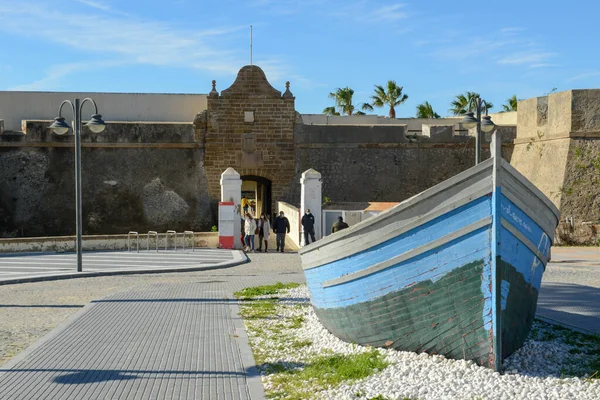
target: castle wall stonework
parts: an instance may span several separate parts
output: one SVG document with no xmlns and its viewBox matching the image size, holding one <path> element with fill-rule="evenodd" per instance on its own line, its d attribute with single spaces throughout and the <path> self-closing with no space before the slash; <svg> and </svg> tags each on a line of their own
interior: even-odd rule
<svg viewBox="0 0 600 400">
<path fill-rule="evenodd" d="M 597 244 L 599 236 L 597 229 L 600 219 L 600 90 L 571 90 L 518 102 L 519 114 L 517 131 L 511 163 L 554 202 L 561 212 L 563 219 L 557 232 L 557 242 L 564 244 Z"/>
<path fill-rule="evenodd" d="M 208 180 L 209 191 L 214 199 L 220 198 L 220 174 L 231 166 L 242 176 L 256 176 L 268 179 L 272 184 L 272 208 L 277 201 L 287 201 L 295 173 L 294 164 L 294 125 L 296 121 L 295 100 L 288 88 L 283 95 L 269 84 L 263 71 L 258 66 L 246 66 L 241 69 L 234 83 L 219 95 L 215 88 L 210 92 L 207 102 L 207 110 L 197 117 L 195 123 L 196 137 L 203 141 L 205 150 L 204 166 Z"/>
<path fill-rule="evenodd" d="M 133 230 L 145 233 L 149 230 L 164 231 L 168 229 L 206 231 L 210 230 L 213 220 L 200 153 L 194 139 L 192 124 L 170 124 L 110 123 L 104 132 L 95 134 L 84 128 L 82 132 L 82 182 L 83 226 L 84 234 L 104 234 L 122 233 Z M 75 224 L 73 135 L 54 136 L 47 128 L 51 121 L 25 121 L 26 131 L 21 134 L 2 135 L 0 142 L 0 237 L 74 235 Z"/>
<path fill-rule="evenodd" d="M 218 92 L 214 80 L 212 90 L 206 97 L 206 106 L 190 123 L 152 123 L 110 122 L 104 132 L 96 134 L 84 128 L 82 132 L 83 222 L 85 234 L 107 234 L 166 229 L 208 231 L 216 222 L 216 206 L 220 198 L 220 176 L 228 168 L 233 167 L 244 180 L 271 181 L 271 210 L 275 212 L 278 201 L 300 206 L 300 175 L 311 168 L 322 174 L 322 194 L 334 202 L 402 201 L 473 166 L 475 154 L 474 136 L 453 120 L 388 120 L 383 124 L 368 124 L 373 118 L 347 120 L 308 116 L 304 119 L 295 109 L 295 100 L 288 83 L 283 93 L 271 86 L 262 70 L 256 66 L 244 66 L 230 87 Z M 503 141 L 502 156 L 529 179 L 559 207 L 563 216 L 575 218 L 574 226 L 560 225 L 557 237 L 559 243 L 592 244 L 598 240 L 597 224 L 600 219 L 600 90 L 571 90 L 519 102 L 517 125 L 498 125 Z M 51 121 L 27 120 L 22 123 L 23 131 L 5 130 L 0 133 L 0 237 L 69 235 L 75 233 L 73 135 L 56 136 L 47 127 Z M 488 158 L 490 136 L 486 135 L 482 147 L 482 159 Z M 504 117 L 504 121 L 515 121 L 515 114 Z"/>
</svg>

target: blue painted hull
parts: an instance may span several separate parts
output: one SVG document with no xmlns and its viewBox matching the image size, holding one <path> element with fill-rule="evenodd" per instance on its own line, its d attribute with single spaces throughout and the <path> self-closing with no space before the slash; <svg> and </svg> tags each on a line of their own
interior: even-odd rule
<svg viewBox="0 0 600 400">
<path fill-rule="evenodd" d="M 533 322 L 542 276 L 549 256 L 551 240 L 547 233 L 517 205 L 503 195 L 502 187 L 498 186 L 460 206 L 366 249 L 319 264 L 313 255 L 305 274 L 313 305 L 320 320 L 329 331 L 344 340 L 365 345 L 444 355 L 450 358 L 468 359 L 487 367 L 499 369 L 502 360 L 522 345 Z M 348 235 L 347 243 L 360 243 L 361 227 L 356 225 L 355 233 Z M 321 246 L 319 254 L 328 255 L 328 246 L 333 249 L 335 241 Z M 371 228 L 368 237 L 376 237 L 378 233 Z M 308 256 L 301 252 L 304 263 Z"/>
</svg>

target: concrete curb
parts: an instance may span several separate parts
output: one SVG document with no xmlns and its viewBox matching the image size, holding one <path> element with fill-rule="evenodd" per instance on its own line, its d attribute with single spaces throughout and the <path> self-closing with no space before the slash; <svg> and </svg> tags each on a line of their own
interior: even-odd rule
<svg viewBox="0 0 600 400">
<path fill-rule="evenodd" d="M 251 400 L 262 400 L 266 399 L 266 395 L 264 389 L 256 363 L 249 343 L 249 339 L 242 319 L 239 315 L 239 303 L 232 303 L 230 306 L 232 317 L 241 357 L 242 363 L 246 371 L 246 378 L 249 395 Z"/>
<path fill-rule="evenodd" d="M 134 270 L 118 269 L 106 271 L 83 272 L 71 272 L 52 275 L 37 275 L 23 278 L 5 279 L 0 279 L 0 285 L 16 284 L 34 282 L 49 281 L 65 279 L 85 278 L 105 276 L 120 275 L 153 274 L 179 272 L 188 272 L 230 268 L 250 262 L 248 256 L 241 250 L 233 250 L 234 260 L 215 265 L 203 266 L 172 267 L 162 268 L 156 268 L 144 270 Z"/>
<path fill-rule="evenodd" d="M 555 319 L 550 318 L 539 315 L 536 315 L 534 318 L 553 325 L 558 326 L 578 332 L 587 335 L 598 336 L 598 332 L 592 331 L 562 322 Z"/>
</svg>

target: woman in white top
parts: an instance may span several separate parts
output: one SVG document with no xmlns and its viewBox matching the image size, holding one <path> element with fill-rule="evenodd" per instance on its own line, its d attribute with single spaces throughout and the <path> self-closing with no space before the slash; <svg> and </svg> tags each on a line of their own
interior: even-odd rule
<svg viewBox="0 0 600 400">
<path fill-rule="evenodd" d="M 248 252 L 254 252 L 254 238 L 255 232 L 257 227 L 254 219 L 250 213 L 246 213 L 245 218 L 245 223 L 244 227 L 245 235 L 245 242 L 246 246 L 244 250 Z"/>
<path fill-rule="evenodd" d="M 264 239 L 265 251 L 266 253 L 268 250 L 268 242 L 270 235 L 270 224 L 268 219 L 265 213 L 263 213 L 258 221 L 259 239 L 259 246 L 258 251 L 262 253 L 262 244 Z"/>
</svg>

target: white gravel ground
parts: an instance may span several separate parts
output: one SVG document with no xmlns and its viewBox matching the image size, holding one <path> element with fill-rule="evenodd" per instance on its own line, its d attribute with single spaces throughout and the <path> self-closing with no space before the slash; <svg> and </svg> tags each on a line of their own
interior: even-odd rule
<svg viewBox="0 0 600 400">
<path fill-rule="evenodd" d="M 536 322 L 529 338 L 523 348 L 504 361 L 505 372 L 501 374 L 468 361 L 447 359 L 441 356 L 378 349 L 390 364 L 387 368 L 365 379 L 325 390 L 314 387 L 314 399 L 371 399 L 375 397 L 382 399 L 551 399 L 600 399 L 600 379 L 590 379 L 582 373 L 577 377 L 562 377 L 567 373 L 582 371 L 589 356 L 590 344 L 582 342 L 571 331 L 555 329 L 544 323 Z M 282 318 L 304 316 L 304 322 L 299 329 L 278 330 L 278 334 L 269 335 L 269 326 L 281 325 L 281 319 L 246 321 L 251 343 L 254 351 L 261 351 L 267 363 L 283 363 L 288 366 L 301 365 L 309 356 L 331 351 L 340 354 L 351 354 L 365 351 L 369 348 L 343 342 L 331 334 L 321 325 L 308 301 L 308 288 L 304 285 L 297 288 L 282 292 L 278 314 Z M 275 375 L 268 373 L 263 367 L 262 378 L 267 392 L 274 390 L 271 380 Z M 285 345 L 290 342 L 290 337 L 297 341 L 311 341 L 312 345 L 297 349 Z M 257 327 L 263 330 L 263 335 L 256 335 Z"/>
</svg>

